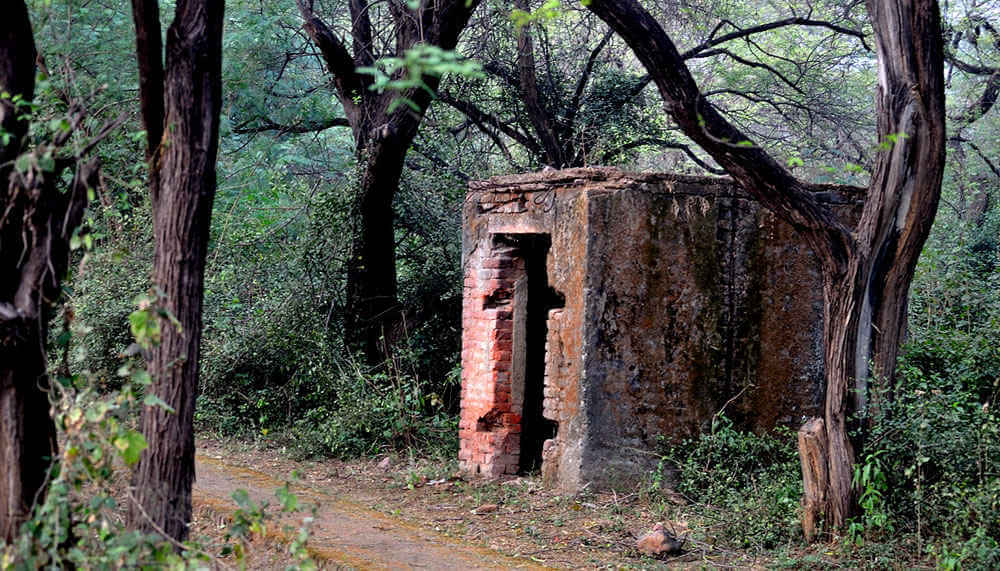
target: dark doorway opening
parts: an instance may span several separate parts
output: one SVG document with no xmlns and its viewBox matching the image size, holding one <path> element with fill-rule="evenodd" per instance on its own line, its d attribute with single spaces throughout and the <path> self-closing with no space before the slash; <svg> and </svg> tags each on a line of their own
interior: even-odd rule
<svg viewBox="0 0 1000 571">
<path fill-rule="evenodd" d="M 497 241 L 514 249 L 514 256 L 524 261 L 524 273 L 515 284 L 513 295 L 513 309 L 514 329 L 513 333 L 512 402 L 515 411 L 520 409 L 521 425 L 519 473 L 535 472 L 541 467 L 544 442 L 556 436 L 558 423 L 543 416 L 543 411 L 549 310 L 564 307 L 564 296 L 553 289 L 548 283 L 547 260 L 552 238 L 547 234 L 507 234 L 497 236 Z"/>
</svg>

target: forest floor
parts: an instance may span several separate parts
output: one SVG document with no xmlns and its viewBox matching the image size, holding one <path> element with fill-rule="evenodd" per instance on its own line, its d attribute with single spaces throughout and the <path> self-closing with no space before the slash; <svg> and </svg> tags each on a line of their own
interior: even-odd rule
<svg viewBox="0 0 1000 571">
<path fill-rule="evenodd" d="M 247 489 L 255 502 L 270 498 L 271 505 L 278 505 L 273 493 L 297 472 L 298 478 L 290 486 L 304 508 L 316 507 L 308 548 L 322 568 L 425 569 L 529 568 L 694 568 L 715 567 L 762 568 L 778 563 L 746 551 L 729 551 L 689 537 L 681 554 L 662 560 L 645 557 L 635 549 L 636 539 L 659 522 L 683 536 L 687 527 L 680 498 L 671 509 L 645 498 L 642 491 L 586 491 L 569 496 L 545 489 L 538 478 L 528 477 L 496 482 L 462 478 L 456 471 L 456 462 L 388 457 L 349 461 L 294 461 L 283 450 L 201 438 L 198 443 L 194 535 L 221 535 L 235 507 L 231 497 L 235 489 Z M 267 538 L 250 546 L 252 568 L 284 568 L 284 544 L 291 540 L 299 523 L 284 520 L 293 527 L 281 532 L 281 524 L 270 524 Z"/>
</svg>

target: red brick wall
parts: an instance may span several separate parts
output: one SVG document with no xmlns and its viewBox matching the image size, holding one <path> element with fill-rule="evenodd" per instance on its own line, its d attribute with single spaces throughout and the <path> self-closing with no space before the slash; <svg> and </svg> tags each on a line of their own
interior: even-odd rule
<svg viewBox="0 0 1000 571">
<path fill-rule="evenodd" d="M 488 252 L 477 251 L 467 262 L 465 270 L 463 312 L 462 383 L 459 460 L 463 470 L 491 477 L 507 474 L 516 474 L 519 468 L 521 420 L 519 412 L 512 409 L 511 376 L 513 357 L 513 295 L 515 282 L 525 275 L 524 260 L 517 256 L 516 249 L 497 243 Z"/>
</svg>

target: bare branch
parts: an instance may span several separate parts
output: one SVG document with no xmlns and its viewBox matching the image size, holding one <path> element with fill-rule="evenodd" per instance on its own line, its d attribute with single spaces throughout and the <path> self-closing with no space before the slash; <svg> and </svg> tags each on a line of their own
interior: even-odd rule
<svg viewBox="0 0 1000 571">
<path fill-rule="evenodd" d="M 726 20 L 719 23 L 707 39 L 697 46 L 681 54 L 682 59 L 686 60 L 695 57 L 700 53 L 710 48 L 735 39 L 745 38 L 755 34 L 790 26 L 822 27 L 844 35 L 852 36 L 858 38 L 867 51 L 873 51 L 866 41 L 865 36 L 862 32 L 834 24 L 830 22 L 800 17 L 792 17 L 781 20 L 741 29 L 716 37 L 714 36 L 723 25 L 728 24 L 737 29 L 735 24 Z"/>
<path fill-rule="evenodd" d="M 854 242 L 849 231 L 829 208 L 819 203 L 810 191 L 810 185 L 797 179 L 773 158 L 721 115 L 704 97 L 676 47 L 656 20 L 635 0 L 591 0 L 588 8 L 611 26 L 629 45 L 656 83 L 668 111 L 682 132 L 702 148 L 752 195 L 795 227 L 813 238 L 810 243 L 838 265 L 845 264 Z"/>
<path fill-rule="evenodd" d="M 342 42 L 322 20 L 316 16 L 312 9 L 311 3 L 304 0 L 296 0 L 304 22 L 303 27 L 314 43 L 318 47 L 329 70 L 334 79 L 340 100 L 349 118 L 358 113 L 355 99 L 362 99 L 368 96 L 364 80 L 356 72 L 355 61 Z"/>
<path fill-rule="evenodd" d="M 602 156 L 601 163 L 606 165 L 615 157 L 632 149 L 644 146 L 655 146 L 663 148 L 675 149 L 683 151 L 690 159 L 703 169 L 713 174 L 722 175 L 728 174 L 724 169 L 713 167 L 695 154 L 693 150 L 687 145 L 659 138 L 640 138 L 608 151 Z"/>
<path fill-rule="evenodd" d="M 749 60 L 737 55 L 726 49 L 721 48 L 702 52 L 693 57 L 702 58 L 718 55 L 725 55 L 742 64 L 751 67 L 764 69 L 779 78 L 781 81 L 800 94 L 804 94 L 803 90 L 779 71 L 773 67 L 762 62 Z"/>
<path fill-rule="evenodd" d="M 583 94 L 592 74 L 594 66 L 599 55 L 604 49 L 614 34 L 614 30 L 610 28 L 595 48 L 591 51 L 590 55 L 577 83 L 571 102 L 568 108 L 564 129 L 566 135 L 572 133 L 576 115 L 579 110 L 581 101 Z"/>
<path fill-rule="evenodd" d="M 475 122 L 492 126 L 500 132 L 514 140 L 536 154 L 541 152 L 541 145 L 529 136 L 508 125 L 496 117 L 480 109 L 472 103 L 456 99 L 447 92 L 439 92 L 439 99 L 443 102 L 464 114 Z"/>
<path fill-rule="evenodd" d="M 251 120 L 246 121 L 233 128 L 233 132 L 237 134 L 249 134 L 276 131 L 280 134 L 292 133 L 297 134 L 320 132 L 333 127 L 350 127 L 349 121 L 345 118 L 337 117 L 314 123 L 297 123 L 289 125 L 279 124 L 266 117 L 259 120 L 258 125 L 250 126 Z"/>
</svg>

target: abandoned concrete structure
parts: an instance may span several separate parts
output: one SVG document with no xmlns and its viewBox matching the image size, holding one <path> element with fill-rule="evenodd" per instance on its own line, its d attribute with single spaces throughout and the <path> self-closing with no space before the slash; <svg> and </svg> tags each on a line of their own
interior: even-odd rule
<svg viewBox="0 0 1000 571">
<path fill-rule="evenodd" d="M 727 179 L 625 173 L 606 167 L 504 177 L 471 184 L 464 211 L 463 250 L 464 284 L 460 461 L 464 470 L 489 476 L 520 473 L 541 467 L 546 482 L 570 489 L 638 474 L 657 461 L 651 453 L 663 440 L 676 441 L 706 428 L 721 409 L 740 426 L 759 431 L 785 424 L 797 427 L 803 417 L 822 413 L 822 294 L 819 271 L 813 255 L 793 229 L 770 214 Z M 857 210 L 842 196 L 829 195 L 847 217 Z"/>
</svg>

